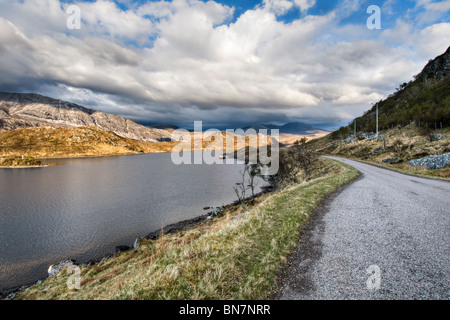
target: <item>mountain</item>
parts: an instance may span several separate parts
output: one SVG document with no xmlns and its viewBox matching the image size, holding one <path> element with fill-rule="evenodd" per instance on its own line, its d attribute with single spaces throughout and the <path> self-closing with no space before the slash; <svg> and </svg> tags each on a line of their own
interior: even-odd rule
<svg viewBox="0 0 450 320">
<path fill-rule="evenodd" d="M 10 130 L 22 128 L 48 126 L 65 128 L 85 126 L 95 126 L 102 129 L 110 131 L 122 137 L 140 141 L 150 142 L 167 141 L 170 137 L 170 132 L 156 128 L 148 128 L 133 121 L 122 117 L 86 108 L 73 103 L 55 99 L 32 93 L 14 93 L 0 92 L 0 130 Z"/>
<path fill-rule="evenodd" d="M 283 144 L 288 145 L 292 145 L 296 141 L 306 138 L 308 140 L 316 139 L 325 136 L 329 134 L 329 131 L 313 127 L 312 126 L 302 122 L 292 122 L 280 126 L 269 124 L 260 124 L 245 128 L 243 130 L 252 129 L 258 131 L 262 129 L 267 129 L 270 135 L 270 129 L 278 129 L 280 134 L 279 141 Z"/>
<path fill-rule="evenodd" d="M 427 83 L 431 83 L 435 81 L 439 81 L 449 76 L 450 74 L 450 46 L 446 52 L 432 60 L 425 66 L 423 70 L 420 74 L 416 76 L 416 80 Z"/>
<path fill-rule="evenodd" d="M 321 129 L 315 128 L 307 124 L 300 122 L 296 122 L 292 123 L 288 123 L 280 127 L 279 126 L 280 133 L 291 134 L 300 134 L 307 135 L 312 133 L 316 133 L 320 131 L 326 131 Z"/>
<path fill-rule="evenodd" d="M 148 126 L 151 128 L 164 130 L 170 133 L 173 133 L 175 130 L 182 129 L 176 125 L 170 124 L 156 124 L 158 125 L 154 125 Z M 160 139 L 160 141 L 171 141 L 171 139 L 169 138 L 165 139 Z"/>
<path fill-rule="evenodd" d="M 111 131 L 102 129 L 96 126 L 64 127 L 59 127 L 39 126 L 37 127 L 21 128 L 13 130 L 4 130 L 0 131 L 0 163 L 3 158 L 15 158 L 23 156 L 27 157 L 44 158 L 63 158 L 70 157 L 103 156 L 133 154 L 162 152 L 170 152 L 176 142 L 160 142 L 156 143 L 139 141 L 119 136 Z"/>
<path fill-rule="evenodd" d="M 148 127 L 159 129 L 168 130 L 176 130 L 180 128 L 176 125 L 170 124 L 158 124 L 156 125 L 152 125 Z"/>
<path fill-rule="evenodd" d="M 373 161 L 379 163 L 387 163 L 409 171 L 407 163 L 411 160 L 433 155 L 442 155 L 450 152 L 450 46 L 445 53 L 428 62 L 421 72 L 410 81 L 402 84 L 387 98 L 378 102 L 362 116 L 355 119 L 347 126 L 342 127 L 323 138 L 312 141 L 309 143 L 318 153 L 331 155 L 335 155 Z M 378 107 L 380 136 L 376 136 L 376 111 Z M 450 168 L 447 169 L 450 178 Z"/>
<path fill-rule="evenodd" d="M 268 130 L 273 129 L 278 129 L 281 134 L 287 134 L 304 135 L 315 134 L 321 132 L 327 132 L 329 131 L 313 127 L 312 126 L 302 122 L 293 122 L 289 123 L 280 126 L 269 124 L 260 124 L 249 127 L 244 128 L 245 131 L 250 128 L 255 130 L 268 129 Z"/>
<path fill-rule="evenodd" d="M 375 132 L 376 128 L 376 109 L 378 106 L 379 118 L 379 130 L 397 127 L 403 127 L 414 122 L 419 127 L 431 129 L 436 129 L 450 125 L 450 46 L 445 53 L 428 62 L 421 72 L 410 81 L 402 84 L 388 98 L 377 103 L 362 116 L 355 119 L 347 126 L 341 128 L 337 131 L 333 132 L 330 136 L 335 138 L 352 133 L 356 124 L 357 131 Z"/>
</svg>

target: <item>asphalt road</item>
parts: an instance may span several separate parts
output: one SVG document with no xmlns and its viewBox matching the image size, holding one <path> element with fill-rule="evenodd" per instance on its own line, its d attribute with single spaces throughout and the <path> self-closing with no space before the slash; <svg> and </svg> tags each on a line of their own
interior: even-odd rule
<svg viewBox="0 0 450 320">
<path fill-rule="evenodd" d="M 360 178 L 342 189 L 327 201 L 304 232 L 297 249 L 289 260 L 282 279 L 282 288 L 278 293 L 278 299 L 286 300 L 296 299 L 449 299 L 450 287 L 449 275 L 450 251 L 450 182 L 427 179 L 406 175 L 377 167 L 349 160 L 334 158 L 354 167 L 362 173 Z"/>
</svg>

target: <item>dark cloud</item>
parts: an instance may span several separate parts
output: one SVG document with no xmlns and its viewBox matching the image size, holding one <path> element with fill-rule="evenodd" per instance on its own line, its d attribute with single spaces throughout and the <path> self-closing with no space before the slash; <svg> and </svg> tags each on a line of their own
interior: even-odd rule
<svg viewBox="0 0 450 320">
<path fill-rule="evenodd" d="M 343 122 L 358 115 L 395 89 L 398 84 L 408 80 L 421 69 L 427 60 L 441 53 L 450 42 L 450 23 L 441 22 L 418 28 L 408 20 L 399 18 L 394 28 L 380 31 L 376 37 L 364 25 L 340 25 L 339 21 L 361 6 L 357 0 L 343 1 L 337 9 L 322 16 L 308 16 L 305 11 L 315 3 L 309 0 L 265 0 L 263 4 L 245 12 L 232 23 L 233 8 L 213 2 L 193 1 L 154 2 L 130 5 L 128 10 L 122 10 L 111 1 L 73 2 L 81 7 L 82 30 L 67 30 L 65 4 L 55 0 L 4 0 L 0 5 L 0 91 L 35 92 L 70 101 L 102 111 L 119 114 L 144 123 L 164 123 L 187 124 L 200 119 L 210 126 L 243 126 L 249 123 L 286 122 L 296 120 L 333 126 L 339 119 Z M 294 5 L 303 12 L 302 18 L 286 23 L 276 18 Z M 432 19 L 440 6 L 426 3 L 421 19 Z"/>
</svg>

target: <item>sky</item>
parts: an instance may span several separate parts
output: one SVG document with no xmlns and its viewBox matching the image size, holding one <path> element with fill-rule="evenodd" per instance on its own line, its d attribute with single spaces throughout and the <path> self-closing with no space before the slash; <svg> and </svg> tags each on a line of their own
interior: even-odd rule
<svg viewBox="0 0 450 320">
<path fill-rule="evenodd" d="M 223 129 L 236 128 L 259 123 L 283 124 L 288 122 L 301 121 L 327 129 L 335 129 L 368 110 L 372 104 L 388 96 L 402 83 L 410 80 L 421 71 L 427 61 L 443 53 L 450 44 L 450 0 L 402 0 L 218 0 L 214 1 L 190 0 L 156 1 L 130 0 L 91 0 L 87 1 L 51 0 L 1 0 L 0 5 L 0 91 L 17 92 L 32 92 L 76 103 L 94 109 L 123 116 L 144 124 L 169 123 L 191 128 L 194 121 L 202 120 L 205 126 Z M 367 21 L 373 12 L 366 12 L 371 4 L 380 7 L 381 29 L 368 29 Z M 68 29 L 67 20 L 74 21 L 73 12 L 66 11 L 73 4 L 80 9 L 80 29 Z"/>
</svg>

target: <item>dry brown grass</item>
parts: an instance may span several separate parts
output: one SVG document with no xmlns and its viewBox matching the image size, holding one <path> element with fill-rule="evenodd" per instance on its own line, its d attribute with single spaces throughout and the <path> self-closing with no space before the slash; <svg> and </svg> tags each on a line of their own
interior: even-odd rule
<svg viewBox="0 0 450 320">
<path fill-rule="evenodd" d="M 380 133 L 386 137 L 386 141 L 381 141 L 365 139 L 358 139 L 354 142 L 348 144 L 341 140 L 332 140 L 327 137 L 318 140 L 312 141 L 312 144 L 317 151 L 322 154 L 341 156 L 373 161 L 382 164 L 382 160 L 395 157 L 399 158 L 399 163 L 403 163 L 413 159 L 420 158 L 429 155 L 437 155 L 450 152 L 450 128 L 446 128 L 442 130 L 437 130 L 436 133 L 440 133 L 444 136 L 441 140 L 435 141 L 430 141 L 427 134 L 423 134 L 419 128 L 412 125 L 404 128 L 387 130 Z M 373 152 L 378 148 L 385 148 L 383 151 L 375 154 Z"/>
<path fill-rule="evenodd" d="M 138 141 L 121 137 L 110 131 L 104 130 L 94 126 L 90 127 L 64 128 L 42 127 L 38 127 L 5 131 L 0 131 L 0 158 L 16 158 L 20 157 L 49 158 L 85 157 L 94 156 L 107 156 L 131 154 L 170 152 L 179 143 L 178 141 L 153 143 Z M 247 136 L 241 144 L 237 139 L 234 144 L 236 150 L 257 141 L 261 144 L 270 144 L 270 139 L 262 135 L 258 136 Z M 191 150 L 196 151 L 203 150 L 214 143 L 215 139 L 208 134 L 203 134 L 203 141 L 200 147 L 194 145 L 193 138 L 191 141 Z M 226 142 L 225 134 L 222 133 L 223 139 L 223 145 L 225 148 Z M 233 139 L 238 136 L 232 135 Z"/>
<path fill-rule="evenodd" d="M 431 170 L 421 167 L 412 167 L 407 164 L 409 160 L 421 158 L 430 155 L 438 155 L 450 152 L 450 128 L 445 128 L 441 130 L 431 131 L 419 128 L 413 124 L 402 128 L 397 128 L 379 132 L 386 137 L 386 144 L 382 141 L 363 139 L 358 139 L 354 142 L 350 143 L 346 143 L 343 139 L 332 140 L 329 136 L 309 142 L 311 148 L 315 149 L 318 154 L 338 156 L 361 161 L 376 165 L 408 174 L 416 175 L 424 177 L 450 180 L 450 168 L 446 168 L 438 170 Z M 443 139 L 431 141 L 429 137 L 437 133 L 443 135 Z M 383 162 L 383 160 L 397 158 L 398 160 L 388 164 Z M 377 148 L 384 148 L 381 152 L 373 154 Z"/>
<path fill-rule="evenodd" d="M 19 129 L 8 131 L 0 131 L 0 157 L 5 158 L 26 156 L 24 157 L 47 158 L 76 157 L 91 156 L 103 156 L 118 155 L 149 152 L 169 152 L 175 143 L 171 142 L 151 143 L 137 141 L 119 136 L 110 131 L 105 130 L 95 127 L 60 128 L 44 127 L 37 127 L 33 128 Z"/>
<path fill-rule="evenodd" d="M 69 290 L 66 285 L 68 274 L 63 271 L 20 294 L 17 299 L 262 299 L 270 297 L 270 293 L 276 284 L 277 275 L 287 256 L 298 242 L 300 227 L 307 221 L 314 210 L 323 200 L 325 196 L 335 191 L 342 185 L 356 178 L 359 174 L 355 169 L 325 158 L 317 169 L 328 173 L 316 179 L 296 185 L 277 193 L 258 198 L 255 205 L 243 215 L 239 207 L 230 207 L 221 216 L 205 222 L 193 229 L 172 235 L 166 235 L 156 240 L 142 240 L 139 249 L 118 254 L 113 258 L 82 269 L 82 285 L 80 290 Z"/>
<path fill-rule="evenodd" d="M 304 138 L 306 138 L 308 142 L 314 139 L 318 139 L 326 136 L 330 133 L 326 132 L 322 132 L 318 133 L 314 133 L 306 135 L 290 134 L 280 134 L 279 139 L 280 143 L 284 144 L 289 146 L 294 144 L 296 141 L 300 141 Z"/>
<path fill-rule="evenodd" d="M 389 165 L 385 164 L 381 164 L 377 162 L 365 160 L 366 161 L 361 161 L 367 163 L 388 169 L 407 174 L 423 177 L 450 181 L 450 167 L 448 164 L 445 168 L 437 170 L 430 170 L 426 167 L 419 166 L 415 167 L 410 166 L 404 163 L 400 164 L 393 164 Z M 352 158 L 355 160 L 359 160 L 360 159 Z"/>
</svg>

